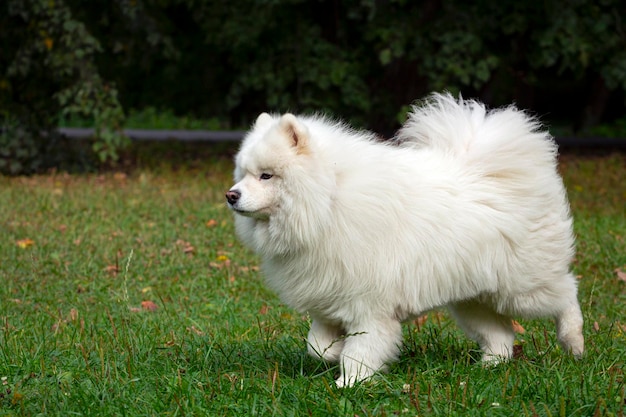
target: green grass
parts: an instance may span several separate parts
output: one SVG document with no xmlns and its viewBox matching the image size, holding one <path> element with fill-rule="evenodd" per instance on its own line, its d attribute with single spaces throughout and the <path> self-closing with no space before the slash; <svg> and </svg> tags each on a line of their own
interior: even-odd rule
<svg viewBox="0 0 626 417">
<path fill-rule="evenodd" d="M 231 165 L 229 157 L 205 153 L 186 164 L 158 162 L 162 158 L 137 158 L 136 166 L 126 172 L 81 175 L 54 174 L 27 178 L 0 178 L 0 276 L 0 415 L 181 416 L 193 415 L 362 416 L 623 416 L 626 410 L 624 372 L 626 357 L 626 284 L 617 278 L 616 269 L 626 270 L 626 155 L 596 157 L 564 156 L 562 168 L 571 197 L 579 243 L 574 272 L 580 276 L 580 297 L 585 317 L 586 355 L 580 362 L 562 354 L 556 343 L 554 325 L 547 321 L 521 321 L 527 332 L 519 335 L 518 360 L 492 368 L 481 367 L 476 345 L 466 339 L 446 314 L 431 314 L 424 323 L 405 326 L 405 345 L 399 362 L 371 382 L 340 391 L 332 385 L 337 369 L 307 357 L 304 342 L 309 320 L 285 307 L 264 287 L 257 258 L 241 247 L 234 234 L 230 213 L 223 204 L 223 193 L 230 185 Z"/>
</svg>

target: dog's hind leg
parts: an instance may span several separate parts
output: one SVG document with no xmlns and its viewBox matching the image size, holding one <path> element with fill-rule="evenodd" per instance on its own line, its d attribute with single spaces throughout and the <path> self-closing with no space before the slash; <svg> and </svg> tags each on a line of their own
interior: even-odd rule
<svg viewBox="0 0 626 417">
<path fill-rule="evenodd" d="M 547 285 L 536 291 L 517 295 L 509 300 L 508 304 L 513 314 L 528 318 L 551 317 L 555 319 L 557 327 L 557 337 L 563 349 L 577 357 L 582 356 L 584 349 L 584 340 L 582 332 L 583 324 L 583 319 L 577 296 L 577 280 L 570 272 L 562 279 L 553 279 L 549 281 L 551 285 Z"/>
<path fill-rule="evenodd" d="M 563 349 L 577 357 L 583 356 L 584 348 L 584 339 L 582 333 L 583 320 L 581 311 L 578 304 L 572 304 L 561 313 L 556 319 L 558 339 Z"/>
<path fill-rule="evenodd" d="M 557 335 L 559 341 L 563 349 L 577 357 L 583 356 L 584 348 L 584 338 L 582 333 L 583 323 L 583 319 L 580 307 L 576 295 L 576 291 L 572 291 L 574 295 L 570 296 L 570 301 L 556 317 Z"/>
<path fill-rule="evenodd" d="M 510 318 L 496 312 L 488 306 L 474 301 L 465 301 L 449 305 L 449 309 L 459 325 L 469 338 L 477 342 L 483 352 L 483 361 L 490 363 L 497 363 L 504 360 L 508 360 L 513 355 L 513 345 L 515 336 Z"/>
</svg>

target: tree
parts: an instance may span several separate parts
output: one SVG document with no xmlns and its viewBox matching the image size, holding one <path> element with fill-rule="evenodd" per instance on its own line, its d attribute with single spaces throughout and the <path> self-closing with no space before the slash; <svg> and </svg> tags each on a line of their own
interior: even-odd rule
<svg viewBox="0 0 626 417">
<path fill-rule="evenodd" d="M 346 119 L 355 125 L 389 133 L 397 127 L 410 103 L 433 90 L 447 90 L 477 97 L 494 106 L 512 102 L 541 114 L 549 114 L 551 119 L 565 119 L 581 132 L 609 116 L 623 115 L 626 92 L 626 35 L 623 28 L 626 11 L 620 0 L 547 0 L 543 2 L 435 0 L 316 0 L 92 0 L 8 0 L 0 17 L 0 47 L 0 121 L 4 131 L 0 139 L 0 170 L 7 171 L 9 158 L 30 162 L 11 166 L 13 171 L 36 169 L 51 154 L 45 150 L 56 146 L 55 127 L 59 117 L 78 114 L 90 120 L 98 129 L 93 148 L 104 161 L 114 159 L 125 141 L 120 132 L 124 122 L 124 110 L 153 106 L 201 118 L 217 118 L 223 128 L 248 126 L 260 111 L 323 112 Z"/>
</svg>

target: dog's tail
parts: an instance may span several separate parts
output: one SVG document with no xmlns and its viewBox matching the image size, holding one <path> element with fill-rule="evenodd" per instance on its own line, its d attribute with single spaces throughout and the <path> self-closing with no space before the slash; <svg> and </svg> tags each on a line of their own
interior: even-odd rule
<svg viewBox="0 0 626 417">
<path fill-rule="evenodd" d="M 496 163 L 510 163 L 515 166 L 521 160 L 528 164 L 528 159 L 541 158 L 545 162 L 552 164 L 557 152 L 556 146 L 547 130 L 543 129 L 537 119 L 518 109 L 513 105 L 497 109 L 487 110 L 484 104 L 471 100 L 456 99 L 449 93 L 441 94 L 435 93 L 413 107 L 405 124 L 396 138 L 406 145 L 437 150 L 473 162 L 479 161 L 483 164 Z"/>
</svg>

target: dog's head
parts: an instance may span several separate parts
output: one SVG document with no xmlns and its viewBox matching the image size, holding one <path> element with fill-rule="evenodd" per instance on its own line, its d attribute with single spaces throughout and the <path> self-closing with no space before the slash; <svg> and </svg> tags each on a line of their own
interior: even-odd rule
<svg viewBox="0 0 626 417">
<path fill-rule="evenodd" d="M 288 114 L 278 117 L 263 113 L 257 119 L 253 127 L 244 140 L 235 161 L 236 165 L 234 174 L 235 184 L 226 194 L 228 206 L 237 214 L 261 220 L 267 220 L 281 206 L 281 197 L 285 195 L 283 181 L 288 170 L 301 155 L 308 153 L 308 143 L 309 133 L 307 127 L 292 114 Z"/>
</svg>

